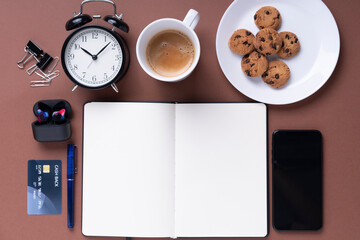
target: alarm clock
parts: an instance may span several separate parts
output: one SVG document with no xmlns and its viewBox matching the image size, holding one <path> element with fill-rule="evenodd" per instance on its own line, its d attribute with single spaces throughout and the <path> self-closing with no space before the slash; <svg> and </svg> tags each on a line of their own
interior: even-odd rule
<svg viewBox="0 0 360 240">
<path fill-rule="evenodd" d="M 130 60 L 129 49 L 123 37 L 114 30 L 119 29 L 126 33 L 130 30 L 128 26 L 122 19 L 123 14 L 117 15 L 116 10 L 116 6 L 114 2 L 109 0 L 86 0 L 81 3 L 80 11 L 77 15 L 74 11 L 74 17 L 68 21 L 65 26 L 67 31 L 74 30 L 66 39 L 62 48 L 61 55 L 61 60 L 64 71 L 69 78 L 75 84 L 73 91 L 79 86 L 89 89 L 102 89 L 111 86 L 117 93 L 118 90 L 115 84 L 123 78 L 127 71 Z M 104 21 L 112 25 L 112 29 L 99 25 L 84 25 L 92 21 L 93 18 L 100 18 L 101 16 L 97 15 L 91 16 L 87 14 L 83 14 L 83 5 L 89 2 L 101 2 L 113 4 L 114 9 L 114 15 L 108 15 L 103 18 Z"/>
</svg>

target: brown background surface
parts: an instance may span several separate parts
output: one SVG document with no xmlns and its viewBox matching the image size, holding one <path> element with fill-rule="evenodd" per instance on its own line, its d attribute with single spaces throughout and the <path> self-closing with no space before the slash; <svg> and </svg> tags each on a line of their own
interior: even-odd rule
<svg viewBox="0 0 360 240">
<path fill-rule="evenodd" d="M 30 38 L 52 55 L 60 55 L 62 45 L 68 34 L 64 28 L 65 22 L 72 17 L 72 11 L 79 11 L 81 1 L 67 0 L 42 0 L 20 1 L 4 0 L 0 7 L 0 30 L 1 66 L 0 108 L 2 112 L 0 131 L 1 140 L 0 149 L 1 156 L 0 191 L 0 239 L 8 240 L 17 239 L 85 239 L 81 232 L 81 184 L 82 106 L 88 100 L 117 101 L 244 101 L 250 100 L 232 87 L 223 74 L 218 64 L 215 49 L 215 36 L 220 19 L 232 0 L 128 0 L 116 1 L 119 11 L 125 13 L 124 19 L 131 27 L 130 33 L 125 35 L 131 51 L 132 60 L 129 71 L 125 78 L 117 84 L 120 91 L 117 95 L 111 88 L 98 91 L 91 91 L 79 88 L 75 92 L 71 92 L 72 84 L 67 78 L 60 66 L 61 76 L 53 80 L 52 86 L 45 88 L 29 88 L 29 81 L 34 80 L 35 76 L 29 77 L 25 72 L 18 69 L 15 63 L 23 56 L 25 45 Z M 359 66 L 360 52 L 357 46 L 360 41 L 358 28 L 360 1 L 354 0 L 324 0 L 336 19 L 340 31 L 341 45 L 339 62 L 330 79 L 317 93 L 303 101 L 287 106 L 268 106 L 269 135 L 276 129 L 318 129 L 323 133 L 324 145 L 324 225 L 322 231 L 311 233 L 276 232 L 272 227 L 272 212 L 270 207 L 269 235 L 265 239 L 360 239 L 360 146 L 359 108 L 360 100 L 360 91 Z M 190 7 L 200 11 L 201 19 L 196 29 L 203 50 L 198 66 L 190 77 L 179 83 L 163 83 L 150 78 L 141 69 L 136 59 L 135 50 L 136 40 L 142 29 L 150 22 L 160 18 L 171 17 L 182 19 Z M 27 163 L 28 159 L 61 159 L 63 164 L 62 215 L 28 216 L 26 203 Z M 33 104 L 40 99 L 66 99 L 73 107 L 72 125 L 73 135 L 70 142 L 53 143 L 38 143 L 32 137 L 31 122 L 35 121 L 32 111 Z M 70 230 L 66 226 L 67 215 L 66 182 L 66 145 L 71 142 L 79 147 L 79 161 L 76 185 L 75 214 L 75 228 Z M 113 11 L 110 5 L 86 4 L 85 13 L 107 15 Z M 271 165 L 269 165 L 270 206 L 271 206 Z M 271 140 L 269 136 L 269 153 L 271 152 Z"/>
</svg>

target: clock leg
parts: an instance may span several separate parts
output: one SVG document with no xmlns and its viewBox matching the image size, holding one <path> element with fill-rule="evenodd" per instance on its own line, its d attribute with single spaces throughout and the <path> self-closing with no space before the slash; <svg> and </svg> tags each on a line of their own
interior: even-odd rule
<svg viewBox="0 0 360 240">
<path fill-rule="evenodd" d="M 78 86 L 78 85 L 75 84 L 73 88 L 72 87 L 72 91 L 75 91 Z"/>
<path fill-rule="evenodd" d="M 114 90 L 117 94 L 118 93 L 118 89 L 116 85 L 115 84 L 114 82 L 112 85 L 111 83 L 111 86 Z"/>
</svg>

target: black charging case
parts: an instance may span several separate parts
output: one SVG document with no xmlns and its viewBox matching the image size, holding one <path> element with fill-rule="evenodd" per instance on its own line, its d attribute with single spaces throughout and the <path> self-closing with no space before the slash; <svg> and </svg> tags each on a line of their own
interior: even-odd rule
<svg viewBox="0 0 360 240">
<path fill-rule="evenodd" d="M 48 111 L 50 118 L 48 122 L 42 123 L 36 121 L 32 123 L 32 127 L 34 139 L 40 142 L 53 142 L 64 141 L 68 140 L 71 136 L 71 127 L 70 123 L 71 109 L 71 105 L 65 100 L 60 99 L 58 100 L 41 100 L 35 103 L 33 110 L 34 115 L 38 118 L 38 114 L 37 110 L 40 108 L 42 111 Z M 51 121 L 51 116 L 52 112 L 62 110 L 60 109 L 65 109 L 65 118 L 62 122 L 58 123 L 52 120 Z M 43 108 L 48 108 L 46 109 L 41 109 L 39 105 Z"/>
</svg>

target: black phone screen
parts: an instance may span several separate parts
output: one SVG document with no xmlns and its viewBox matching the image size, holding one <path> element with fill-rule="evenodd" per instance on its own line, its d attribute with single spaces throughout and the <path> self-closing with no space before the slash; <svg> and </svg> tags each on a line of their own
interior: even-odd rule
<svg viewBox="0 0 360 240">
<path fill-rule="evenodd" d="M 273 133 L 272 148 L 273 198 L 273 224 L 275 229 L 280 230 L 319 230 L 322 226 L 322 136 L 320 132 L 316 130 L 278 130 Z"/>
</svg>

